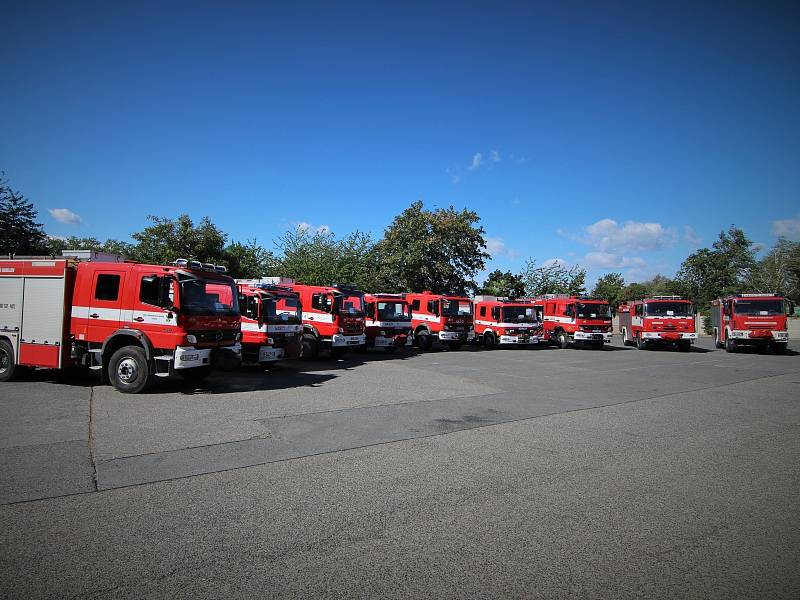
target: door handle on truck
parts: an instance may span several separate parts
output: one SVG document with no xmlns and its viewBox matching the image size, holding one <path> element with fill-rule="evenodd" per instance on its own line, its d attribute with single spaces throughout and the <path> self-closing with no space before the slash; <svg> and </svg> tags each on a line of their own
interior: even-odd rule
<svg viewBox="0 0 800 600">
<path fill-rule="evenodd" d="M 133 319 L 133 320 L 139 322 L 143 322 L 144 320 L 144 318 L 140 316 L 138 316 Z"/>
<path fill-rule="evenodd" d="M 91 318 L 99 318 L 99 314 L 95 313 L 93 313 L 89 315 Z"/>
</svg>

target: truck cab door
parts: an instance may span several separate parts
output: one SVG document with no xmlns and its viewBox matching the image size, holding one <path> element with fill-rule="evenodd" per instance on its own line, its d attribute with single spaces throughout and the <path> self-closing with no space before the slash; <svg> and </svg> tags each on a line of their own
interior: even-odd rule
<svg viewBox="0 0 800 600">
<path fill-rule="evenodd" d="M 122 298 L 126 275 L 124 271 L 98 270 L 93 275 L 90 302 L 87 321 L 87 340 L 91 342 L 102 342 L 121 327 L 122 317 Z"/>
</svg>

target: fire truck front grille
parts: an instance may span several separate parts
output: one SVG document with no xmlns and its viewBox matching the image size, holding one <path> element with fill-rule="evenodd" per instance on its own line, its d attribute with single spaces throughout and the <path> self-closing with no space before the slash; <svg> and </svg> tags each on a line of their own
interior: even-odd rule
<svg viewBox="0 0 800 600">
<path fill-rule="evenodd" d="M 198 331 L 189 331 L 188 333 L 195 336 L 198 344 L 202 344 L 228 342 L 232 342 L 236 340 L 237 330 L 200 330 Z"/>
</svg>

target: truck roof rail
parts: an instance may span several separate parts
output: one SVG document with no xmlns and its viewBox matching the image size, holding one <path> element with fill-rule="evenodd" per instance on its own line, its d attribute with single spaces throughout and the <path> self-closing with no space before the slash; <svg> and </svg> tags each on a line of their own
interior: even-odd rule
<svg viewBox="0 0 800 600">
<path fill-rule="evenodd" d="M 655 296 L 649 296 L 648 299 L 661 300 L 686 300 L 686 299 L 679 295 L 657 295 Z"/>
</svg>

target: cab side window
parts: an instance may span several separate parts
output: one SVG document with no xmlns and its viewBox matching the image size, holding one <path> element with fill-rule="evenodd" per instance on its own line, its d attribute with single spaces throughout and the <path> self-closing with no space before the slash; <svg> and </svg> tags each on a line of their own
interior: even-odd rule
<svg viewBox="0 0 800 600">
<path fill-rule="evenodd" d="M 145 276 L 141 278 L 140 287 L 140 294 L 139 298 L 141 303 L 148 304 L 155 306 L 159 306 L 160 286 L 161 278 L 154 276 Z"/>
<path fill-rule="evenodd" d="M 420 300 L 418 299 L 414 299 L 411 306 L 412 310 L 416 311 L 420 310 Z"/>
<path fill-rule="evenodd" d="M 485 316 L 486 314 L 486 308 L 485 306 L 481 306 L 479 312 L 481 317 Z"/>
<path fill-rule="evenodd" d="M 116 301 L 118 298 L 120 282 L 120 276 L 115 274 L 98 274 L 95 292 L 95 299 L 106 301 Z"/>
<path fill-rule="evenodd" d="M 574 306 L 570 304 L 565 306 L 563 314 L 566 316 L 573 316 L 574 312 L 573 307 Z"/>
</svg>

